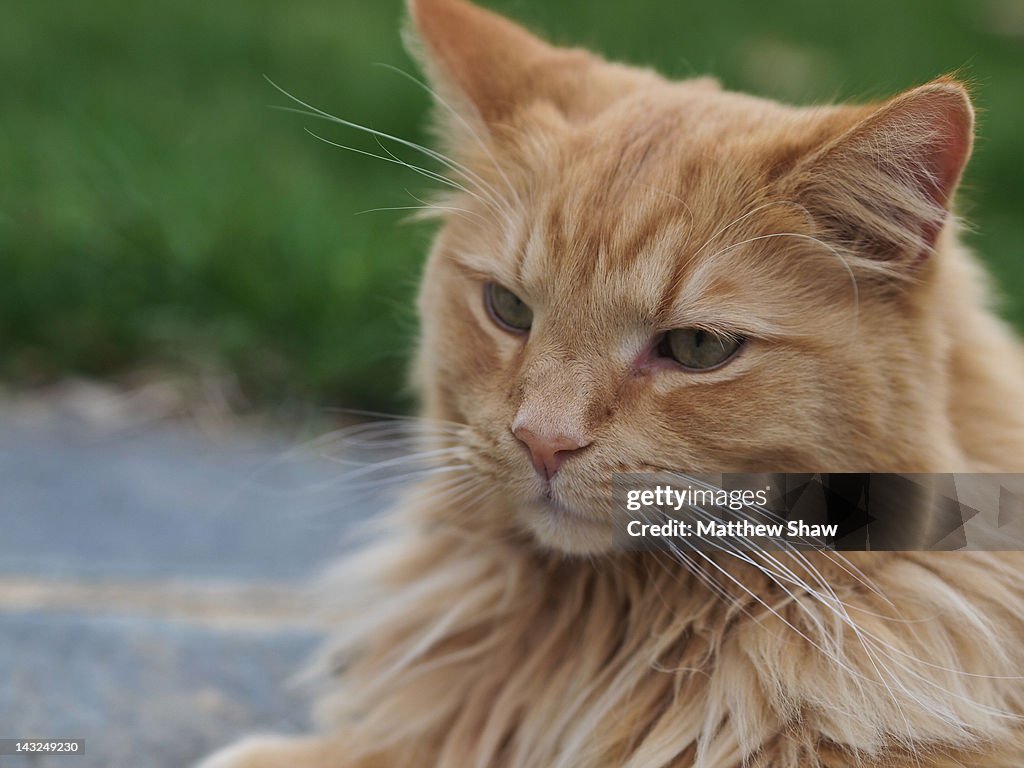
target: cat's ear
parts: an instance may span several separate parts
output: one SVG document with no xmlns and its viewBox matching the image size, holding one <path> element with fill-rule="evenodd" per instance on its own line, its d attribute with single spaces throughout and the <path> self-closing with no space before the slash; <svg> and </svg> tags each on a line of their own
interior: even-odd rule
<svg viewBox="0 0 1024 768">
<path fill-rule="evenodd" d="M 555 47 L 504 17 L 462 0 L 409 0 L 411 24 L 407 40 L 414 54 L 422 61 L 432 86 L 460 121 L 472 120 L 485 130 L 510 121 L 525 106 L 541 101 L 551 104 L 562 114 L 571 115 L 592 109 L 602 90 L 607 90 L 606 77 L 597 82 L 593 76 L 602 59 L 583 50 Z"/>
<path fill-rule="evenodd" d="M 854 125 L 799 164 L 790 178 L 796 199 L 809 211 L 819 231 L 819 236 L 853 257 L 869 259 L 886 271 L 904 271 L 920 265 L 932 251 L 949 214 L 949 205 L 971 151 L 974 115 L 967 91 L 960 83 L 945 78 L 898 95 L 876 110 L 857 108 Z"/>
</svg>

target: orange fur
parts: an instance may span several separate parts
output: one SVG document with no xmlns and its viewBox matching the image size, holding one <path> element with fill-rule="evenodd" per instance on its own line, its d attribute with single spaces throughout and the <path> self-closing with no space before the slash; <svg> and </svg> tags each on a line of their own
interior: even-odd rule
<svg viewBox="0 0 1024 768">
<path fill-rule="evenodd" d="M 944 78 L 878 105 L 796 108 L 721 90 L 707 80 L 679 82 L 546 44 L 508 21 L 459 0 L 413 0 L 412 13 L 425 63 L 441 100 L 439 126 L 462 190 L 445 201 L 444 224 L 428 261 L 419 301 L 423 331 L 415 373 L 428 423 L 447 425 L 427 443 L 468 468 L 454 498 L 447 480 L 425 480 L 400 505 L 390 537 L 342 565 L 333 584 L 338 632 L 326 659 L 337 672 L 322 709 L 325 741 L 247 743 L 212 758 L 207 768 L 406 766 L 504 768 L 904 766 L 1019 766 L 1024 764 L 1024 555 L 1017 553 L 866 553 L 759 556 L 752 562 L 694 553 L 685 565 L 666 553 L 610 552 L 610 473 L 664 467 L 695 471 L 1024 471 L 1024 354 L 1008 329 L 991 313 L 982 271 L 956 238 L 956 222 L 946 211 L 971 146 L 972 110 L 963 86 Z M 694 325 L 730 330 L 750 339 L 733 362 L 704 374 L 640 366 L 637 357 L 659 332 Z M 545 487 L 509 427 L 517 418 L 588 442 Z M 510 288 L 534 309 L 529 336 L 510 335 L 489 319 L 481 296 L 489 280 Z"/>
</svg>

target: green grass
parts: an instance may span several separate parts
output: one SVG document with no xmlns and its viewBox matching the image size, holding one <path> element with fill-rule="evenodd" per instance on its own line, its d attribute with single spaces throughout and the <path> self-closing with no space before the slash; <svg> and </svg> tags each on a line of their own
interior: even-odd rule
<svg viewBox="0 0 1024 768">
<path fill-rule="evenodd" d="M 295 400 L 376 408 L 400 407 L 404 365 L 414 331 L 411 301 L 430 227 L 402 225 L 400 213 L 359 211 L 410 204 L 426 183 L 401 168 L 332 148 L 307 135 L 304 126 L 324 131 L 331 139 L 375 151 L 372 139 L 267 107 L 285 103 L 263 76 L 333 113 L 420 142 L 428 98 L 412 84 L 374 62 L 414 70 L 397 36 L 403 6 L 398 0 L 202 1 L 65 3 L 8 0 L 0 30 L 0 345 L 0 378 L 19 384 L 41 383 L 72 373 L 103 376 L 154 364 L 194 372 L 210 368 L 233 371 L 255 404 L 272 405 Z M 840 4 L 787 0 L 771 4 L 722 0 L 717 3 L 602 0 L 517 0 L 493 5 L 548 32 L 557 41 L 588 44 L 615 57 L 656 66 L 675 76 L 712 71 L 728 86 L 797 101 L 881 96 L 956 69 L 974 83 L 982 133 L 966 182 L 965 211 L 978 230 L 970 238 L 992 267 L 1008 298 L 1007 315 L 1024 323 L 1024 268 L 1018 246 L 1024 239 L 1024 155 L 1018 141 L 1024 118 L 1024 23 L 1012 0 L 873 0 Z"/>
</svg>

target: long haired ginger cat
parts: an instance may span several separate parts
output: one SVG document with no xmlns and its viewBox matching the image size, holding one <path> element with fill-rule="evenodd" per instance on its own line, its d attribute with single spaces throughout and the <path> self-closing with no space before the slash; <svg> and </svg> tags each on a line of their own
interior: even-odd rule
<svg viewBox="0 0 1024 768">
<path fill-rule="evenodd" d="M 437 96 L 450 195 L 436 206 L 443 223 L 426 266 L 419 302 L 422 331 L 416 369 L 425 446 L 447 471 L 431 474 L 404 498 L 388 536 L 341 566 L 335 585 L 337 635 L 328 653 L 330 689 L 321 709 L 322 733 L 308 738 L 254 737 L 210 757 L 203 768 L 646 768 L 1023 766 L 1024 750 L 1024 557 L 1017 553 L 780 553 L 740 558 L 724 552 L 621 552 L 611 548 L 610 475 L 666 468 L 688 471 L 1016 472 L 1024 469 L 1024 353 L 989 309 L 983 273 L 958 241 L 950 204 L 972 145 L 973 111 L 964 87 L 940 78 L 877 105 L 797 108 L 723 90 L 712 80 L 667 81 L 651 71 L 610 63 L 588 52 L 553 47 L 509 21 L 461 0 L 411 0 L 415 41 Z"/>
</svg>

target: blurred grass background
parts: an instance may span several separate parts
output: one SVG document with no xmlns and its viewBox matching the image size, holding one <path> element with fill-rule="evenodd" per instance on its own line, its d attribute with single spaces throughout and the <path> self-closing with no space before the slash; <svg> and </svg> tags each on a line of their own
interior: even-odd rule
<svg viewBox="0 0 1024 768">
<path fill-rule="evenodd" d="M 334 114 L 422 143 L 428 97 L 378 61 L 416 72 L 400 43 L 401 0 L 257 0 L 95 1 L 6 0 L 0 34 L 0 379 L 17 386 L 43 384 L 71 374 L 110 378 L 149 366 L 181 372 L 231 371 L 252 407 L 273 408 L 296 401 L 392 410 L 403 407 L 404 364 L 415 333 L 411 300 L 431 228 L 401 223 L 402 213 L 360 211 L 412 204 L 427 188 L 424 180 L 399 167 L 327 146 L 304 132 L 305 126 L 368 151 L 380 151 L 370 137 L 268 108 L 286 102 L 264 79 L 265 74 L 293 93 Z M 589 45 L 615 58 L 656 66 L 674 77 L 713 72 L 729 87 L 797 101 L 881 97 L 956 69 L 972 83 L 980 110 L 980 137 L 960 202 L 976 229 L 969 239 L 990 265 L 1004 291 L 1006 316 L 1024 325 L 1024 154 L 1019 143 L 1024 110 L 1024 0 L 866 0 L 839 4 L 809 0 L 678 2 L 667 0 L 507 0 L 487 3 L 565 43 Z"/>
</svg>

